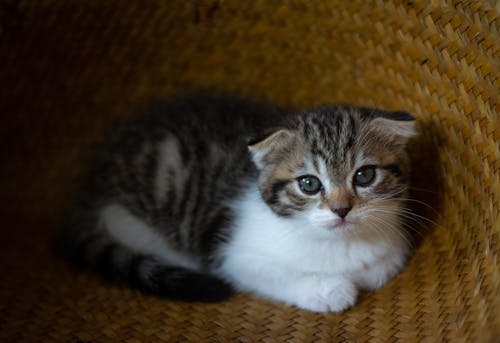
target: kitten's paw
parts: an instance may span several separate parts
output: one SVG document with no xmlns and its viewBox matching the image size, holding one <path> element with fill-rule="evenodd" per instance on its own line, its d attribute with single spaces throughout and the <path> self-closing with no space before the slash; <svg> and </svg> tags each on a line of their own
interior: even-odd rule
<svg viewBox="0 0 500 343">
<path fill-rule="evenodd" d="M 297 300 L 296 305 L 301 308 L 316 312 L 340 312 L 354 305 L 357 297 L 357 290 L 354 284 L 347 280 L 343 280 L 328 278 L 327 279 L 319 280 L 314 284 L 315 289 L 311 289 L 307 294 Z"/>
</svg>

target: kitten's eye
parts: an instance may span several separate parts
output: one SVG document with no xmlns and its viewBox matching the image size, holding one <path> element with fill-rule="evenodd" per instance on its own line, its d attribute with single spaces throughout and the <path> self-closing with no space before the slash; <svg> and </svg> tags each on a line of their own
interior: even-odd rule
<svg viewBox="0 0 500 343">
<path fill-rule="evenodd" d="M 355 186 L 364 187 L 366 187 L 370 185 L 375 180 L 376 172 L 376 167 L 374 166 L 364 166 L 356 171 L 353 181 Z"/>
<path fill-rule="evenodd" d="M 322 186 L 321 182 L 320 181 L 317 177 L 310 175 L 305 175 L 307 176 L 302 176 L 298 178 L 298 183 L 300 188 L 305 194 L 309 195 L 313 195 L 317 193 L 321 190 Z"/>
</svg>

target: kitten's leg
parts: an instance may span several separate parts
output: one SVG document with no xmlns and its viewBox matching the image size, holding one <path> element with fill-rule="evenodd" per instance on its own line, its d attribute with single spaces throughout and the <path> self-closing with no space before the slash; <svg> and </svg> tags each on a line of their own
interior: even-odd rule
<svg viewBox="0 0 500 343">
<path fill-rule="evenodd" d="M 340 276 L 336 277 L 332 276 L 304 275 L 303 278 L 297 280 L 290 293 L 295 303 L 298 307 L 318 312 L 340 312 L 354 305 L 357 297 L 358 292 L 355 285 L 349 280 Z"/>
<path fill-rule="evenodd" d="M 301 308 L 317 312 L 340 312 L 354 305 L 358 292 L 354 283 L 349 279 L 341 275 L 332 275 L 300 272 L 278 265 L 268 260 L 257 261 L 253 257 L 251 262 L 242 260 L 238 261 L 234 256 L 230 260 L 226 260 L 222 265 L 219 271 L 223 276 L 234 284 L 238 285 L 240 289 L 257 293 L 265 297 L 291 304 Z"/>
<path fill-rule="evenodd" d="M 197 261 L 169 246 L 168 242 L 151 227 L 120 204 L 111 204 L 101 209 L 94 220 L 89 221 L 88 226 L 70 236 L 65 242 L 69 249 L 68 253 L 72 257 L 79 260 L 83 266 L 89 267 L 98 271 L 108 278 L 125 283 L 144 292 L 164 297 L 190 301 L 199 301 L 212 302 L 227 299 L 232 293 L 232 288 L 226 282 L 204 272 Z M 78 222 L 73 222 L 73 229 L 78 228 Z"/>
</svg>

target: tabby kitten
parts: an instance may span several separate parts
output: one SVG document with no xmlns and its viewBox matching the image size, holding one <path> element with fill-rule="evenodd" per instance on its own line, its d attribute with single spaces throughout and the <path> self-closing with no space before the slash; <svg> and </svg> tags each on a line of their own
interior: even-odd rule
<svg viewBox="0 0 500 343">
<path fill-rule="evenodd" d="M 350 106 L 325 106 L 297 113 L 285 113 L 266 106 L 245 101 L 218 97 L 195 97 L 157 105 L 146 114 L 122 129 L 101 152 L 90 173 L 90 177 L 73 211 L 63 236 L 66 251 L 84 265 L 148 293 L 190 301 L 220 301 L 231 295 L 233 289 L 244 290 L 313 311 L 341 311 L 353 305 L 359 289 L 373 290 L 382 286 L 403 267 L 409 248 L 402 218 L 409 166 L 405 145 L 409 138 L 415 135 L 414 118 L 406 112 L 393 112 Z"/>
</svg>

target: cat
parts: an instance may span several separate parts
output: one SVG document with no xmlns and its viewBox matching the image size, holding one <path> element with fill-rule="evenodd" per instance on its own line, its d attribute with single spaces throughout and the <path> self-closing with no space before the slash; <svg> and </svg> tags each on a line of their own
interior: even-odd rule
<svg viewBox="0 0 500 343">
<path fill-rule="evenodd" d="M 316 312 L 340 312 L 354 305 L 359 291 L 379 289 L 402 269 L 409 254 L 410 244 L 403 220 L 410 167 L 406 145 L 417 132 L 415 118 L 405 111 L 390 111 L 346 105 L 326 105 L 303 111 L 292 111 L 228 96 L 190 96 L 157 104 L 116 132 L 99 152 L 62 234 L 62 246 L 69 257 L 111 279 L 125 283 L 144 292 L 179 300 L 213 302 L 229 298 L 236 290 L 246 291 L 290 305 Z"/>
</svg>

